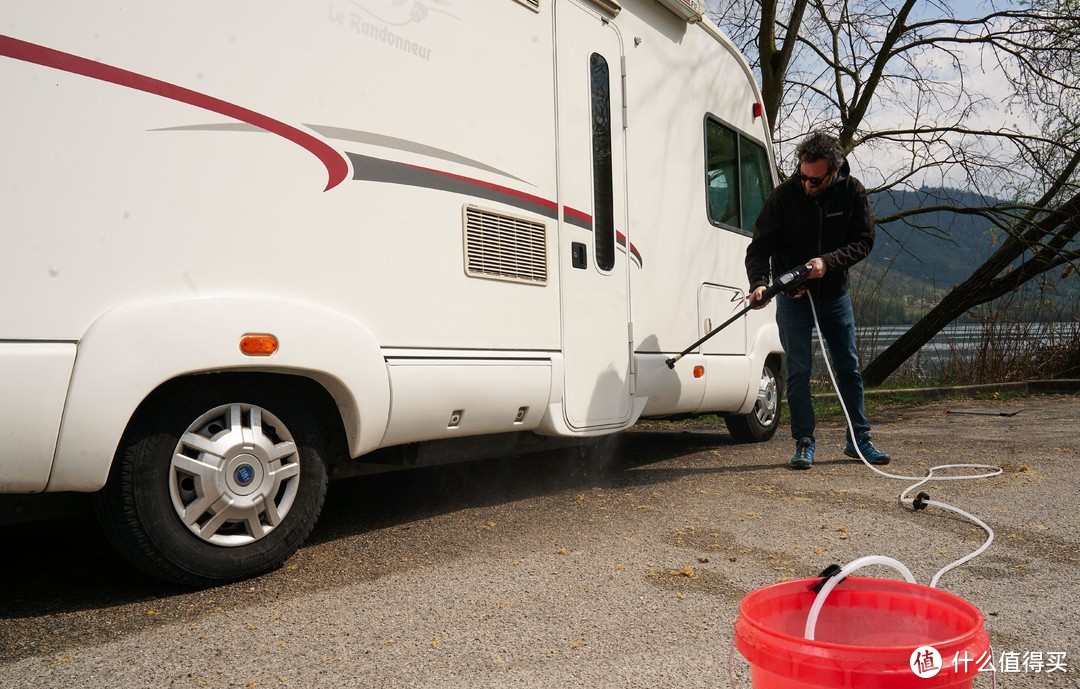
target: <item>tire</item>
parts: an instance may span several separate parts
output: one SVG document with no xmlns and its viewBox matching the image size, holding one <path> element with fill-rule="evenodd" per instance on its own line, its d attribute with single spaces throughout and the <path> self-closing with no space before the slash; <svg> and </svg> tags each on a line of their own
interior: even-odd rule
<svg viewBox="0 0 1080 689">
<path fill-rule="evenodd" d="M 770 357 L 763 368 L 759 384 L 756 403 L 752 412 L 746 415 L 737 415 L 725 417 L 725 423 L 732 438 L 741 443 L 763 442 L 771 439 L 779 426 L 780 416 L 780 407 L 782 394 L 779 382 L 779 363 Z"/>
<path fill-rule="evenodd" d="M 122 556 L 140 569 L 157 578 L 192 587 L 212 586 L 255 576 L 277 568 L 295 552 L 311 532 L 323 507 L 327 484 L 324 441 L 316 421 L 301 400 L 288 395 L 288 388 L 255 386 L 234 380 L 213 388 L 183 384 L 153 397 L 132 421 L 117 452 L 107 484 L 96 496 L 96 510 L 106 535 Z"/>
</svg>

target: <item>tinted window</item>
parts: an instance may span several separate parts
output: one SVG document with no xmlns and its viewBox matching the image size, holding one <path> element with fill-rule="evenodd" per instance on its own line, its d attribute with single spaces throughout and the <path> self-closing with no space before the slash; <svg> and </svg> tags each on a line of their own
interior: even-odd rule
<svg viewBox="0 0 1080 689">
<path fill-rule="evenodd" d="M 706 206 L 709 219 L 714 224 L 748 233 L 752 231 L 753 225 L 772 186 L 772 178 L 766 149 L 758 143 L 712 119 L 706 119 Z"/>
<path fill-rule="evenodd" d="M 603 56 L 593 53 L 590 58 L 592 106 L 593 196 L 593 224 L 596 264 L 601 270 L 610 271 L 615 265 L 615 246 L 612 169 L 612 144 L 610 103 L 611 95 L 608 63 Z"/>
</svg>

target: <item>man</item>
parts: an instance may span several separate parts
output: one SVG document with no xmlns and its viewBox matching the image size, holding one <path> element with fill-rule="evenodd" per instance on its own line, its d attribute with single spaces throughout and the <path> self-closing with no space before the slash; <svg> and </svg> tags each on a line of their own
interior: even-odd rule
<svg viewBox="0 0 1080 689">
<path fill-rule="evenodd" d="M 855 435 L 854 444 L 849 432 L 844 454 L 857 458 L 860 454 L 873 465 L 888 465 L 891 456 L 875 448 L 871 441 L 870 426 L 865 413 L 863 382 L 856 348 L 854 316 L 847 289 L 849 268 L 868 256 L 874 242 L 874 225 L 863 184 L 849 175 L 850 169 L 837 138 L 821 131 L 810 134 L 796 149 L 799 166 L 797 173 L 770 193 L 755 225 L 745 261 L 753 301 L 760 301 L 771 275 L 778 276 L 802 264 L 809 268 L 808 282 L 792 294 L 778 296 L 776 317 L 787 366 L 787 391 L 791 420 L 791 432 L 797 446 L 790 465 L 796 469 L 810 469 L 815 453 L 815 419 L 810 392 L 814 315 L 810 301 L 812 297 L 820 329 L 836 374 L 839 393 L 850 416 Z"/>
</svg>

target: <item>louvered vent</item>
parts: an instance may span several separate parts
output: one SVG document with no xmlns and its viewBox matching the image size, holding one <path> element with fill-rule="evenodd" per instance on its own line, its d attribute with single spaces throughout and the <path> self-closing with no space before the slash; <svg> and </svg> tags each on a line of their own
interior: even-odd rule
<svg viewBox="0 0 1080 689">
<path fill-rule="evenodd" d="M 547 284 L 546 225 L 538 222 L 481 209 L 467 205 L 464 212 L 465 220 L 465 270 L 469 276 L 542 285 Z"/>
<path fill-rule="evenodd" d="M 539 13 L 540 4 L 540 0 L 517 0 L 517 2 Z"/>
</svg>

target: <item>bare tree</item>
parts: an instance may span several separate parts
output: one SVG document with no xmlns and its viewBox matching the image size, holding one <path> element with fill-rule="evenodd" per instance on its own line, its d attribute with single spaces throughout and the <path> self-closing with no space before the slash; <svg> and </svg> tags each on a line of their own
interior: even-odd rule
<svg viewBox="0 0 1080 689">
<path fill-rule="evenodd" d="M 877 219 L 879 223 L 895 220 L 946 237 L 948 231 L 927 226 L 922 217 L 931 211 L 980 214 L 1007 234 L 999 249 L 904 335 L 869 364 L 863 374 L 868 384 L 877 386 L 944 327 L 975 306 L 986 303 L 1059 266 L 1077 261 L 1080 142 L 1080 3 L 1076 0 L 1030 0 L 1030 4 L 986 8 L 979 16 L 958 16 L 949 0 L 906 0 L 900 5 L 871 0 L 718 0 L 712 16 L 751 58 L 761 77 L 764 106 L 780 156 L 808 131 L 820 128 L 835 130 L 846 150 L 859 160 L 861 177 L 871 193 L 931 186 L 962 187 L 992 201 L 979 208 L 959 208 L 947 201 Z"/>
</svg>

